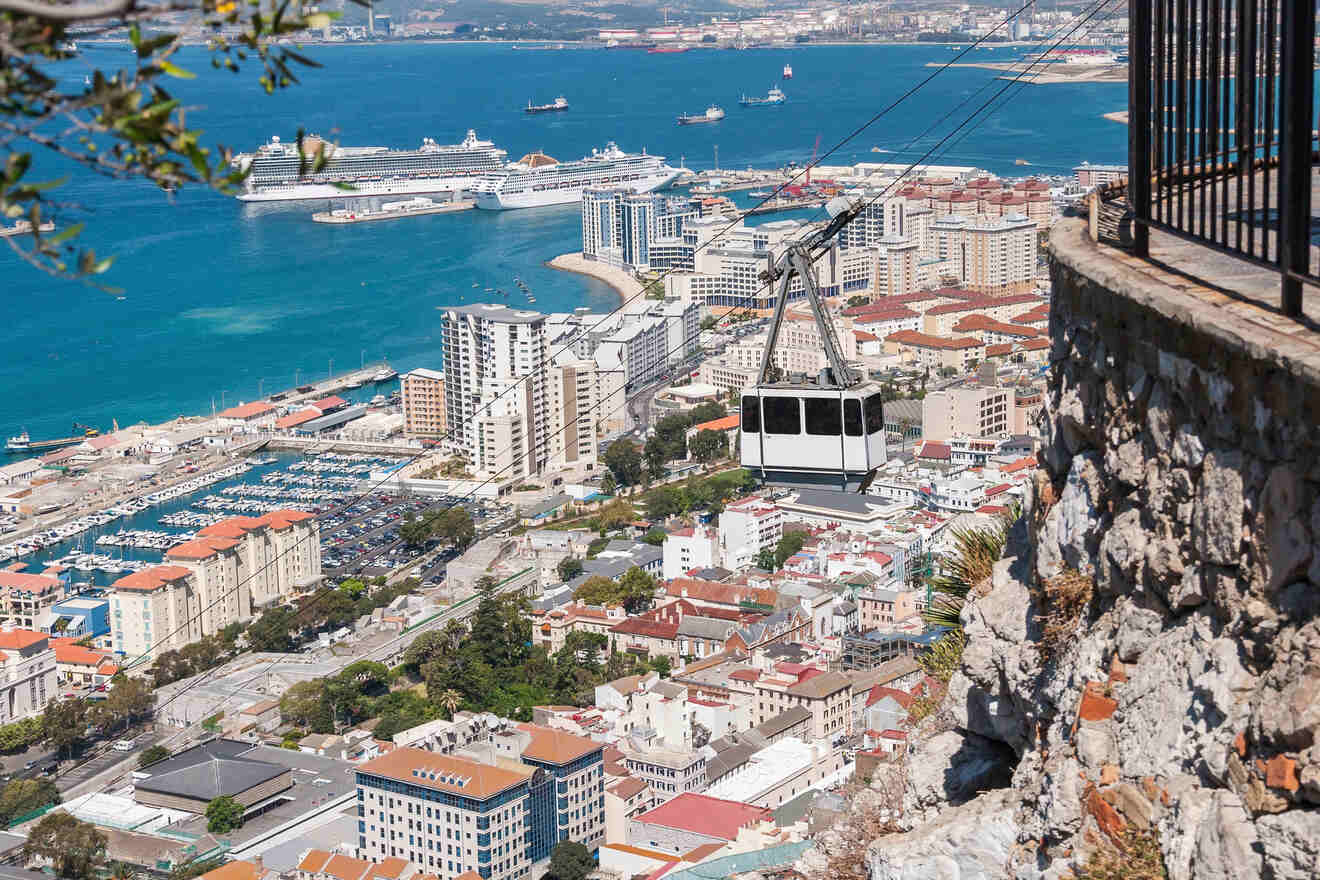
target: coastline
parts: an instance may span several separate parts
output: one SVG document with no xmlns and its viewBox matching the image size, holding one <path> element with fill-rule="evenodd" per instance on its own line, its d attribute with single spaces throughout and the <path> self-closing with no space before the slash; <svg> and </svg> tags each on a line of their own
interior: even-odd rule
<svg viewBox="0 0 1320 880">
<path fill-rule="evenodd" d="M 626 302 L 643 292 L 644 286 L 628 273 L 620 269 L 585 259 L 581 251 L 558 255 L 544 264 L 557 270 L 588 276 L 606 283 L 618 293 L 622 301 Z"/>
</svg>

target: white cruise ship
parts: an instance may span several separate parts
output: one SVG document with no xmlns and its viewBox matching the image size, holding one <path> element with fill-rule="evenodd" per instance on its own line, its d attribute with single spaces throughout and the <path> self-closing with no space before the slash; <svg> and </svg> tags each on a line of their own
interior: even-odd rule
<svg viewBox="0 0 1320 880">
<path fill-rule="evenodd" d="M 500 210 L 573 203 L 580 201 L 582 189 L 596 187 L 624 187 L 640 193 L 666 186 L 678 177 L 679 171 L 665 164 L 662 156 L 624 153 L 612 141 L 602 150 L 593 150 L 592 155 L 575 162 L 562 163 L 540 152 L 529 154 L 499 170 L 481 175 L 471 191 L 479 209 Z"/>
<path fill-rule="evenodd" d="M 494 146 L 493 142 L 478 139 L 475 131 L 469 130 L 461 144 L 441 145 L 427 137 L 416 150 L 395 150 L 384 147 L 337 147 L 327 144 L 328 160 L 320 171 L 299 176 L 299 158 L 297 144 L 281 142 L 277 135 L 254 153 L 239 154 L 231 161 L 234 168 L 249 172 L 237 197 L 244 201 L 272 201 L 341 198 L 347 195 L 372 196 L 447 192 L 471 188 L 480 173 L 501 168 L 507 158 L 507 152 Z M 317 136 L 303 138 L 303 150 L 306 155 L 314 157 L 324 141 Z M 350 192 L 334 185 L 347 184 L 354 188 Z"/>
</svg>

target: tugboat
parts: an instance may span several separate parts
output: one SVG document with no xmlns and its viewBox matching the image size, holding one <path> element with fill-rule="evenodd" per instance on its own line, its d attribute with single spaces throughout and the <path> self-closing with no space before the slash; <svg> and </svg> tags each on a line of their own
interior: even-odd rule
<svg viewBox="0 0 1320 880">
<path fill-rule="evenodd" d="M 782 71 L 782 78 L 785 80 L 791 80 L 793 77 L 793 70 L 791 64 L 785 64 Z"/>
<path fill-rule="evenodd" d="M 739 102 L 743 107 L 775 105 L 783 103 L 786 99 L 786 96 L 777 86 L 770 89 L 764 98 L 750 97 L 742 95 Z"/>
<path fill-rule="evenodd" d="M 525 112 L 531 114 L 566 111 L 569 107 L 569 104 L 564 96 L 560 96 L 555 98 L 553 102 L 548 104 L 533 105 L 529 99 Z"/>
<path fill-rule="evenodd" d="M 688 125 L 718 122 L 725 117 L 725 112 L 721 107 L 711 104 L 704 113 L 691 115 L 681 115 L 676 118 L 679 125 Z"/>
</svg>

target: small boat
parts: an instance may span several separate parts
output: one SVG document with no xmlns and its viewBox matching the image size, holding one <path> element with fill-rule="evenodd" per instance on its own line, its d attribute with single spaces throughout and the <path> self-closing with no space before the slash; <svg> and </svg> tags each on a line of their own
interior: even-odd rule
<svg viewBox="0 0 1320 880">
<path fill-rule="evenodd" d="M 25 429 L 20 434 L 9 437 L 6 445 L 6 449 L 12 451 L 27 451 L 30 447 L 30 436 Z"/>
<path fill-rule="evenodd" d="M 782 103 L 786 100 L 786 96 L 777 86 L 771 88 L 764 98 L 750 97 L 744 95 L 740 97 L 739 104 L 745 107 L 754 106 L 776 105 Z"/>
<path fill-rule="evenodd" d="M 525 112 L 529 114 L 534 114 L 548 112 L 553 112 L 566 111 L 569 107 L 567 100 L 562 95 L 554 99 L 550 104 L 533 105 L 529 99 Z"/>
<path fill-rule="evenodd" d="M 753 191 L 749 193 L 749 197 L 756 198 L 767 198 L 774 194 L 770 191 Z"/>
<path fill-rule="evenodd" d="M 681 115 L 677 118 L 678 125 L 689 125 L 718 122 L 725 117 L 725 111 L 712 103 L 703 114 Z"/>
<path fill-rule="evenodd" d="M 1030 166 L 1031 164 L 1028 160 L 1021 158 L 1016 159 L 1014 164 L 1018 166 Z"/>
<path fill-rule="evenodd" d="M 789 80 L 793 78 L 793 70 L 791 64 L 785 64 L 782 71 L 782 79 Z"/>
<path fill-rule="evenodd" d="M 375 383 L 380 383 L 392 380 L 398 376 L 397 371 L 385 364 L 372 375 L 371 381 Z"/>
<path fill-rule="evenodd" d="M 371 399 L 370 404 L 373 406 L 381 406 L 385 404 L 387 399 L 384 394 L 376 394 Z"/>
</svg>

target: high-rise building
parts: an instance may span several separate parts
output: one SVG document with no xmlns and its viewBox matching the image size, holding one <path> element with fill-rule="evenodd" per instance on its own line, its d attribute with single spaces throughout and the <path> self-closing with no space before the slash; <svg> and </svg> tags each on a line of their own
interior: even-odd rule
<svg viewBox="0 0 1320 880">
<path fill-rule="evenodd" d="M 585 258 L 632 271 L 648 271 L 652 266 L 652 247 L 657 244 L 666 249 L 666 253 L 680 242 L 679 237 L 684 223 L 698 217 L 699 211 L 690 200 L 670 197 L 656 192 L 637 193 L 625 188 L 601 188 L 584 190 L 582 198 L 582 232 L 583 254 Z"/>
<path fill-rule="evenodd" d="M 923 438 L 930 441 L 945 442 L 957 435 L 977 437 L 989 437 L 1013 431 L 1015 421 L 1014 390 L 1009 387 L 985 386 L 963 386 L 928 392 L 922 403 L 922 426 Z"/>
<path fill-rule="evenodd" d="M 442 344 L 445 366 L 445 411 L 453 448 L 467 456 L 475 470 L 481 474 L 515 477 L 540 473 L 548 459 L 545 384 L 548 364 L 546 316 L 536 311 L 512 309 L 496 303 L 446 308 L 442 314 Z"/>
<path fill-rule="evenodd" d="M 403 374 L 400 378 L 401 399 L 405 435 L 411 437 L 443 437 L 446 430 L 445 405 L 445 376 L 443 372 L 424 368 L 418 368 Z"/>
</svg>

